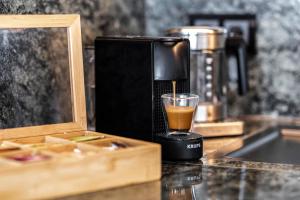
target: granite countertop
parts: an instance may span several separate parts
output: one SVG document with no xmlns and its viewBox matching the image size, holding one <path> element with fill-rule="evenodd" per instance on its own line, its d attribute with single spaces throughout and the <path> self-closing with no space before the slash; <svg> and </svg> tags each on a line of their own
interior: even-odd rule
<svg viewBox="0 0 300 200">
<path fill-rule="evenodd" d="M 242 139 L 251 135 L 267 127 L 273 126 L 274 122 L 257 122 L 247 123 L 245 135 L 237 137 L 219 138 L 205 140 L 204 145 L 205 156 L 200 161 L 176 163 L 168 162 L 163 163 L 162 169 L 163 175 L 161 180 L 153 182 L 89 193 L 61 198 L 62 200 L 91 199 L 150 199 L 300 199 L 300 166 L 288 164 L 274 164 L 258 162 L 241 161 L 237 159 L 221 156 L 218 151 L 224 149 L 236 148 Z"/>
</svg>

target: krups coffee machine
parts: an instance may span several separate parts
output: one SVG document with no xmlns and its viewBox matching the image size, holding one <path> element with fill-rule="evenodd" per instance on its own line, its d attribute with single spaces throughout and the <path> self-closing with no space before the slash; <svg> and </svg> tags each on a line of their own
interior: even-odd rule
<svg viewBox="0 0 300 200">
<path fill-rule="evenodd" d="M 172 81 L 177 81 L 176 92 L 181 93 L 187 93 L 190 91 L 189 70 L 189 54 L 190 48 L 188 39 L 172 37 L 165 37 L 161 38 L 155 37 L 97 37 L 95 41 L 95 49 L 96 115 L 96 130 L 102 132 L 151 141 L 153 141 L 158 133 L 163 133 L 167 130 L 163 115 L 161 101 L 161 95 L 167 93 L 172 93 Z"/>
<path fill-rule="evenodd" d="M 95 41 L 96 109 L 96 130 L 102 132 L 151 141 L 159 142 L 162 146 L 162 158 L 168 160 L 195 160 L 201 158 L 203 152 L 202 136 L 193 133 L 187 134 L 171 135 L 167 133 L 167 124 L 165 120 L 161 98 L 163 94 L 173 93 L 172 81 L 176 81 L 176 93 L 189 93 L 190 87 L 189 53 L 190 51 L 189 40 L 176 37 L 165 37 L 161 38 L 147 37 L 97 37 Z"/>
</svg>

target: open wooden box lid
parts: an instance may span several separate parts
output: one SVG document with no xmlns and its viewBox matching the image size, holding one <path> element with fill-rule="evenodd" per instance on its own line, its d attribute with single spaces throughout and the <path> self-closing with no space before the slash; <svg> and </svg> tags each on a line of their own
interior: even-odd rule
<svg viewBox="0 0 300 200">
<path fill-rule="evenodd" d="M 0 76 L 0 133 L 1 145 L 9 145 L 21 148 L 12 152 L 2 153 L 0 157 L 0 174 L 1 178 L 0 199 L 39 199 L 88 192 L 157 180 L 161 178 L 161 154 L 160 145 L 153 143 L 88 131 L 86 116 L 81 36 L 80 19 L 79 15 L 0 15 L 0 40 L 1 44 L 0 55 L 0 65 L 2 72 Z M 34 162 L 20 162 L 16 156 L 23 154 L 31 156 L 38 155 L 47 155 L 47 159 Z M 85 136 L 90 135 L 103 136 L 95 140 L 86 143 L 70 139 L 79 136 Z M 158 185 L 156 195 L 160 198 L 160 187 Z M 10 77 L 4 77 L 8 73 Z M 48 104 L 49 100 L 55 100 Z M 37 115 L 39 117 L 27 117 Z M 44 137 L 37 136 L 52 135 Z M 46 106 L 46 109 L 39 109 Z M 55 59 L 58 55 L 60 59 Z M 10 58 L 6 59 L 7 54 Z"/>
<path fill-rule="evenodd" d="M 24 137 L 46 135 L 57 133 L 73 131 L 79 131 L 87 129 L 84 84 L 84 78 L 82 54 L 82 47 L 81 34 L 80 19 L 79 15 L 67 14 L 69 15 L 4 15 L 0 16 L 0 29 L 4 30 L 8 29 L 18 31 L 16 30 L 53 28 L 66 28 L 67 39 L 68 59 L 69 64 L 70 84 L 70 90 L 72 113 L 72 119 L 70 122 L 47 124 L 28 126 L 2 128 L 0 131 L 0 138 L 1 140 Z M 57 49 L 59 52 L 61 49 Z"/>
</svg>

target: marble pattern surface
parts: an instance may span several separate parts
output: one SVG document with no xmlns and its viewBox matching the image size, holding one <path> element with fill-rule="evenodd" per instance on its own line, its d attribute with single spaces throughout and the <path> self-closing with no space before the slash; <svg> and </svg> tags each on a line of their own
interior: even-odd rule
<svg viewBox="0 0 300 200">
<path fill-rule="evenodd" d="M 113 0 L 109 1 L 101 0 L 92 0 L 88 1 L 82 0 L 60 0 L 56 1 L 46 0 L 0 0 L 0 13 L 4 14 L 11 13 L 17 14 L 32 13 L 80 13 L 82 20 L 82 32 L 84 45 L 89 44 L 93 44 L 94 37 L 98 35 L 162 35 L 165 29 L 171 27 L 184 25 L 188 24 L 188 14 L 199 13 L 253 13 L 257 15 L 258 28 L 257 35 L 258 54 L 249 60 L 250 92 L 244 97 L 239 97 L 235 91 L 231 92 L 229 100 L 230 104 L 230 113 L 235 115 L 240 114 L 270 114 L 274 116 L 283 115 L 300 116 L 299 100 L 300 92 L 297 88 L 300 78 L 299 57 L 300 27 L 297 26 L 300 16 L 298 9 L 300 6 L 300 1 L 297 0 L 287 1 L 276 0 L 271 2 L 267 2 L 259 0 L 214 0 L 210 1 L 204 0 L 166 0 L 162 1 L 156 0 L 146 0 L 142 1 L 126 0 Z"/>
<path fill-rule="evenodd" d="M 124 35 L 131 34 L 138 35 L 143 33 L 145 25 L 144 22 L 144 1 L 126 0 L 88 0 L 90 1 L 82 0 L 55 0 L 57 1 L 49 0 L 0 0 L 0 13 L 3 14 L 55 14 L 60 13 L 58 14 L 76 13 L 81 15 L 81 22 L 83 39 L 83 43 L 89 45 L 93 44 L 94 39 L 96 36 L 109 35 Z"/>
<path fill-rule="evenodd" d="M 196 199 L 273 199 L 296 199 L 300 197 L 300 194 L 298 193 L 299 187 L 297 183 L 300 177 L 300 171 L 271 171 L 255 169 L 247 169 L 246 167 L 240 168 L 236 168 L 220 166 L 209 166 L 193 164 L 182 166 L 184 165 L 172 164 L 165 164 L 163 167 L 163 171 L 165 175 L 162 180 L 163 192 L 167 192 L 169 197 L 171 195 L 182 198 L 190 196 L 194 197 Z M 166 200 L 171 198 L 162 198 Z M 178 191 L 185 191 L 183 193 Z"/>
<path fill-rule="evenodd" d="M 0 80 L 0 86 L 1 90 L 0 99 L 0 128 L 8 128 L 68 122 L 72 121 L 71 91 L 69 73 L 68 46 L 67 33 L 67 29 L 50 28 L 52 29 L 6 29 L 0 31 L 0 67 L 1 71 Z M 55 51 L 58 47 L 61 51 Z"/>
<path fill-rule="evenodd" d="M 3 42 L 5 37 L 1 37 L 2 45 L 0 64 L 1 62 L 0 88 L 2 88 L 0 96 L 0 128 L 6 128 L 10 127 L 54 123 L 59 123 L 72 121 L 71 104 L 65 105 L 63 99 L 70 99 L 70 91 L 59 95 L 53 95 L 53 91 L 49 90 L 51 84 L 55 83 L 57 87 L 65 91 L 71 85 L 66 83 L 66 73 L 58 69 L 58 64 L 54 62 L 63 54 L 65 59 L 68 56 L 64 54 L 67 47 L 59 34 L 52 34 L 52 41 L 42 33 L 35 38 L 27 35 L 16 35 L 13 47 L 12 42 L 8 43 Z M 46 14 L 77 13 L 81 15 L 82 34 L 83 46 L 93 45 L 95 36 L 108 35 L 114 35 L 141 34 L 144 29 L 144 2 L 131 0 L 113 0 L 109 1 L 103 0 L 59 0 L 55 1 L 49 0 L 0 0 L 0 14 Z M 89 127 L 93 126 L 93 90 L 92 86 L 93 74 L 91 70 L 93 64 L 90 59 L 85 56 L 85 76 L 88 105 Z M 4 50 L 5 48 L 18 49 L 23 49 L 27 46 L 28 52 L 21 56 L 14 57 L 14 63 L 8 59 L 9 52 Z M 42 44 L 45 48 L 48 44 L 51 54 L 45 54 Z M 53 69 L 56 78 L 51 77 Z M 40 54 L 44 55 L 43 59 L 38 58 Z M 15 64 L 13 70 L 11 70 L 11 64 Z M 60 116 L 54 111 L 61 111 Z M 84 55 L 92 54 L 84 51 Z M 53 96 L 61 96 L 57 99 Z M 41 40 L 37 43 L 36 38 Z M 41 43 L 42 38 L 45 42 Z M 66 62 L 64 65 L 69 66 Z M 12 85 L 10 81 L 14 81 Z"/>
<path fill-rule="evenodd" d="M 204 0 L 166 0 L 162 1 L 158 0 L 146 0 L 146 33 L 152 35 L 162 35 L 167 28 L 184 25 L 188 25 L 188 14 L 203 13 L 213 13 L 217 14 L 236 13 L 251 13 L 256 14 L 258 25 L 257 35 L 258 55 L 249 60 L 250 92 L 244 97 L 240 97 L 233 91 L 230 97 L 230 112 L 233 114 L 270 114 L 274 116 L 283 115 L 300 116 L 300 109 L 298 106 L 300 103 L 300 92 L 299 88 L 300 78 L 299 58 L 300 28 L 297 23 L 300 19 L 300 14 L 298 11 L 300 7 L 300 1 L 296 0 L 288 1 L 275 0 L 271 2 L 258 0 L 214 0 L 210 1 Z"/>
<path fill-rule="evenodd" d="M 90 1 L 82 0 L 60 0 L 56 1 L 48 0 L 36 0 L 35 6 L 37 13 L 76 13 L 80 14 L 82 19 L 81 21 L 83 37 L 83 43 L 92 45 L 96 36 L 109 35 L 118 35 L 137 34 L 141 34 L 144 28 L 144 23 L 143 19 L 144 17 L 143 8 L 144 4 L 143 1 L 125 0 L 127 1 L 119 0 L 88 0 Z"/>
<path fill-rule="evenodd" d="M 287 171 L 252 169 L 246 168 L 247 162 L 243 163 L 241 167 L 232 167 L 236 164 L 232 163 L 231 167 L 221 166 L 212 166 L 204 165 L 200 162 L 192 163 L 163 163 L 163 175 L 162 180 L 148 183 L 89 193 L 59 198 L 61 200 L 98 199 L 103 198 L 109 200 L 122 199 L 126 200 L 140 198 L 152 200 L 191 199 L 238 199 L 242 200 L 247 199 L 264 199 L 268 200 L 281 199 L 300 199 L 299 189 L 300 171 L 298 170 Z M 242 163 L 235 163 L 240 166 Z"/>
</svg>

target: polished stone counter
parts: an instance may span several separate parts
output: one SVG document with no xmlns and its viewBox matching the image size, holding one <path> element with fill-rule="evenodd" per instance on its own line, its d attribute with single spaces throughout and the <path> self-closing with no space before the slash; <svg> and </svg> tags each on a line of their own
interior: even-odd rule
<svg viewBox="0 0 300 200">
<path fill-rule="evenodd" d="M 230 166 L 216 165 L 212 166 L 204 165 L 198 165 L 194 164 L 181 166 L 165 165 L 164 170 L 165 175 L 162 181 L 163 188 L 162 192 L 164 199 L 169 199 L 166 197 L 177 196 L 181 196 L 188 197 L 185 199 L 299 199 L 300 197 L 299 189 L 300 171 L 298 170 L 264 170 L 253 167 L 249 168 L 247 163 L 232 162 Z M 198 180 L 191 184 L 180 184 L 180 181 L 187 180 L 193 180 L 193 177 L 197 177 Z"/>
<path fill-rule="evenodd" d="M 261 130 L 279 124 L 273 122 L 267 123 L 256 122 L 252 123 L 248 123 L 246 127 L 246 134 L 238 137 L 207 139 L 204 145 L 205 155 L 200 161 L 179 163 L 165 162 L 162 167 L 162 179 L 159 181 L 108 190 L 60 198 L 64 200 L 87 199 L 156 199 L 300 199 L 300 166 L 287 164 L 275 164 L 256 162 L 243 161 L 227 157 L 221 156 L 222 152 L 237 148 L 242 144 L 242 140 Z"/>
<path fill-rule="evenodd" d="M 185 163 L 177 164 L 165 163 L 163 166 L 163 176 L 161 181 L 142 184 L 119 188 L 74 196 L 61 198 L 66 200 L 83 199 L 122 199 L 126 200 L 133 199 L 202 199 L 300 199 L 300 173 L 299 169 L 290 169 L 286 166 L 281 169 L 261 169 L 253 164 L 237 162 L 228 163 L 224 166 L 220 163 L 211 166 L 199 163 Z"/>
</svg>

